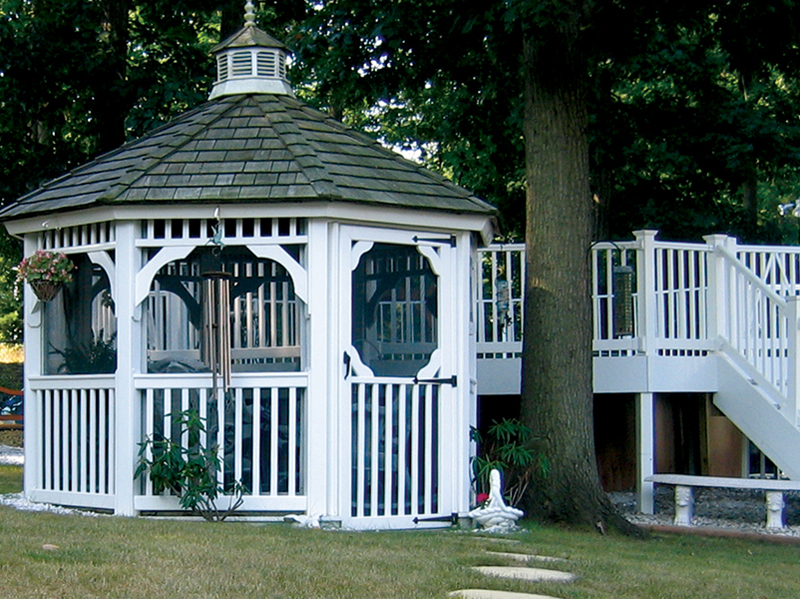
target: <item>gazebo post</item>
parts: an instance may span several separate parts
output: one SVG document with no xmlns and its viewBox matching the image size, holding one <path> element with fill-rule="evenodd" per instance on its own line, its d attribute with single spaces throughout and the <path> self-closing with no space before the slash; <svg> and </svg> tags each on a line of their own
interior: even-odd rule
<svg viewBox="0 0 800 599">
<path fill-rule="evenodd" d="M 42 487 L 39 480 L 42 467 L 42 449 L 41 445 L 42 433 L 37 393 L 28 385 L 30 375 L 38 376 L 42 375 L 42 337 L 38 329 L 41 325 L 43 305 L 37 306 L 38 302 L 29 285 L 23 285 L 24 299 L 23 303 L 25 336 L 24 409 L 26 421 L 23 434 L 26 451 L 26 466 L 23 470 L 23 487 L 28 500 L 32 491 Z M 24 256 L 31 256 L 37 249 L 37 235 L 30 234 L 24 236 Z M 34 309 L 39 309 L 38 313 L 32 314 Z"/>
<path fill-rule="evenodd" d="M 115 440 L 114 470 L 115 514 L 129 516 L 136 515 L 134 504 L 134 474 L 140 431 L 137 394 L 133 378 L 140 369 L 139 358 L 141 351 L 140 319 L 137 315 L 133 290 L 141 261 L 139 251 L 135 246 L 137 222 L 125 221 L 116 224 L 116 289 L 120 293 L 114 298 L 118 320 L 117 338 L 125 341 L 126 345 L 119 345 L 116 379 L 115 410 L 113 423 Z"/>
<path fill-rule="evenodd" d="M 329 372 L 327 357 L 330 344 L 328 310 L 329 295 L 321 290 L 330 290 L 328 246 L 328 223 L 323 221 L 311 221 L 308 225 L 307 267 L 309 279 L 320 292 L 309 293 L 307 309 L 308 313 L 305 342 L 308 348 L 307 355 L 309 376 L 306 402 L 307 407 L 305 436 L 315 442 L 306 444 L 308 515 L 330 514 L 331 510 L 328 499 L 329 477 L 336 458 L 328 448 L 329 411 L 333 402 L 329 400 L 330 390 L 335 384 L 335 372 Z"/>
</svg>

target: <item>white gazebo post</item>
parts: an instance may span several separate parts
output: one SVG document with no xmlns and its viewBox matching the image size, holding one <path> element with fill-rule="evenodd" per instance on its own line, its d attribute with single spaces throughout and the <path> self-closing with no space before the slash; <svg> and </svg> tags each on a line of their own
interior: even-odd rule
<svg viewBox="0 0 800 599">
<path fill-rule="evenodd" d="M 114 448 L 114 467 L 115 514 L 128 516 L 135 515 L 134 498 L 135 481 L 134 477 L 140 433 L 137 390 L 135 386 L 135 375 L 140 371 L 141 337 L 140 325 L 141 319 L 141 307 L 136 306 L 135 293 L 131 292 L 136 288 L 136 277 L 141 265 L 140 252 L 136 245 L 136 232 L 138 223 L 130 220 L 116 223 L 116 289 L 119 296 L 114 298 L 117 312 L 117 339 L 124 339 L 128 345 L 118 345 L 116 381 L 114 397 L 114 418 L 112 422 L 116 442 Z"/>
<path fill-rule="evenodd" d="M 328 309 L 330 282 L 330 262 L 328 252 L 328 222 L 315 220 L 308 223 L 307 267 L 310 290 L 308 297 L 306 337 L 303 341 L 307 346 L 308 372 L 306 434 L 308 440 L 313 439 L 313 443 L 306 442 L 307 454 L 306 459 L 308 515 L 314 517 L 329 514 L 332 507 L 329 496 L 330 476 L 332 468 L 336 468 L 336 460 L 329 450 L 330 408 L 334 402 L 328 401 L 328 389 L 332 388 L 327 357 L 327 348 L 331 343 L 329 332 L 329 313 Z"/>
<path fill-rule="evenodd" d="M 45 305 L 38 300 L 29 285 L 23 285 L 23 298 L 25 341 L 24 397 L 24 412 L 26 421 L 23 432 L 26 451 L 23 486 L 27 498 L 30 499 L 30 492 L 41 487 L 42 453 L 40 442 L 42 435 L 42 426 L 39 412 L 40 406 L 38 394 L 29 384 L 31 375 L 42 376 L 43 359 L 42 336 L 40 328 L 43 321 L 42 315 Z M 30 256 L 38 249 L 37 234 L 26 234 L 24 238 L 24 256 Z"/>
</svg>

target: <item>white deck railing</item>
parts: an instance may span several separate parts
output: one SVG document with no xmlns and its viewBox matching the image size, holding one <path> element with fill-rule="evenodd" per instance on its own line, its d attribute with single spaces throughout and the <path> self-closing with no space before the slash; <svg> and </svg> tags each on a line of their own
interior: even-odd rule
<svg viewBox="0 0 800 599">
<path fill-rule="evenodd" d="M 510 358 L 519 357 L 522 347 L 523 301 L 525 273 L 524 244 L 503 244 L 481 249 L 476 263 L 474 272 L 477 324 L 477 353 L 480 358 Z"/>
<path fill-rule="evenodd" d="M 800 293 L 800 248 L 755 246 L 739 246 L 734 238 L 710 235 L 704 243 L 678 243 L 657 241 L 655 231 L 639 231 L 633 241 L 596 243 L 592 247 L 593 350 L 596 356 L 610 357 L 643 356 L 674 357 L 700 357 L 723 350 L 752 376 L 769 385 L 787 414 L 794 414 L 798 385 L 798 325 L 797 297 Z M 522 346 L 522 309 L 524 302 L 524 245 L 496 245 L 480 250 L 475 273 L 478 359 L 519 356 Z M 497 290 L 506 286 L 505 281 L 511 281 L 508 299 Z M 621 290 L 629 276 L 630 294 Z M 630 320 L 620 327 L 620 319 Z M 510 306 L 505 312 L 503 302 Z"/>
</svg>

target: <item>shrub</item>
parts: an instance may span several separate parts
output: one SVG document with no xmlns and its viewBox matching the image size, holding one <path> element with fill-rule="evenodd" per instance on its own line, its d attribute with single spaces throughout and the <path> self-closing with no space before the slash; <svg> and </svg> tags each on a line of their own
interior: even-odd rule
<svg viewBox="0 0 800 599">
<path fill-rule="evenodd" d="M 217 443 L 205 448 L 200 442 L 201 434 L 205 429 L 203 420 L 195 409 L 170 414 L 178 438 L 187 438 L 187 447 L 163 437 L 151 437 L 140 443 L 139 462 L 135 475 L 138 477 L 146 473 L 152 481 L 155 493 L 160 494 L 167 490 L 179 497 L 180 506 L 210 521 L 223 521 L 244 503 L 242 497 L 244 488 L 239 480 L 233 485 L 232 496 L 227 509 L 219 509 L 216 504 L 217 499 L 224 491 L 216 476 L 220 466 Z"/>
<path fill-rule="evenodd" d="M 476 495 L 482 496 L 488 494 L 490 485 L 490 474 L 493 469 L 499 470 L 502 477 L 504 498 L 509 506 L 517 505 L 527 490 L 533 472 L 538 468 L 543 475 L 547 475 L 548 463 L 545 455 L 531 448 L 532 431 L 517 419 L 504 419 L 499 422 L 492 422 L 485 439 L 477 428 L 471 427 L 471 437 L 478 445 L 478 454 L 472 462 Z"/>
</svg>

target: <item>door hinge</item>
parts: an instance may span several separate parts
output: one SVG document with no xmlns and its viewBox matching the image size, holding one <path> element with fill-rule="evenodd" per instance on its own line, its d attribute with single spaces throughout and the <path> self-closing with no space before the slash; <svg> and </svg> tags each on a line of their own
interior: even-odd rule
<svg viewBox="0 0 800 599">
<path fill-rule="evenodd" d="M 422 238 L 415 235 L 412 239 L 416 243 L 422 242 L 439 243 L 448 243 L 452 247 L 456 247 L 457 240 L 455 235 L 450 235 L 449 238 Z"/>
<path fill-rule="evenodd" d="M 446 378 L 418 379 L 415 375 L 413 380 L 414 384 L 448 384 L 457 387 L 457 376 L 453 375 L 452 377 Z"/>
<path fill-rule="evenodd" d="M 449 522 L 454 526 L 458 524 L 459 520 L 459 514 L 454 512 L 449 515 L 442 516 L 438 516 L 423 518 L 416 517 L 412 520 L 415 525 L 421 522 Z"/>
</svg>

